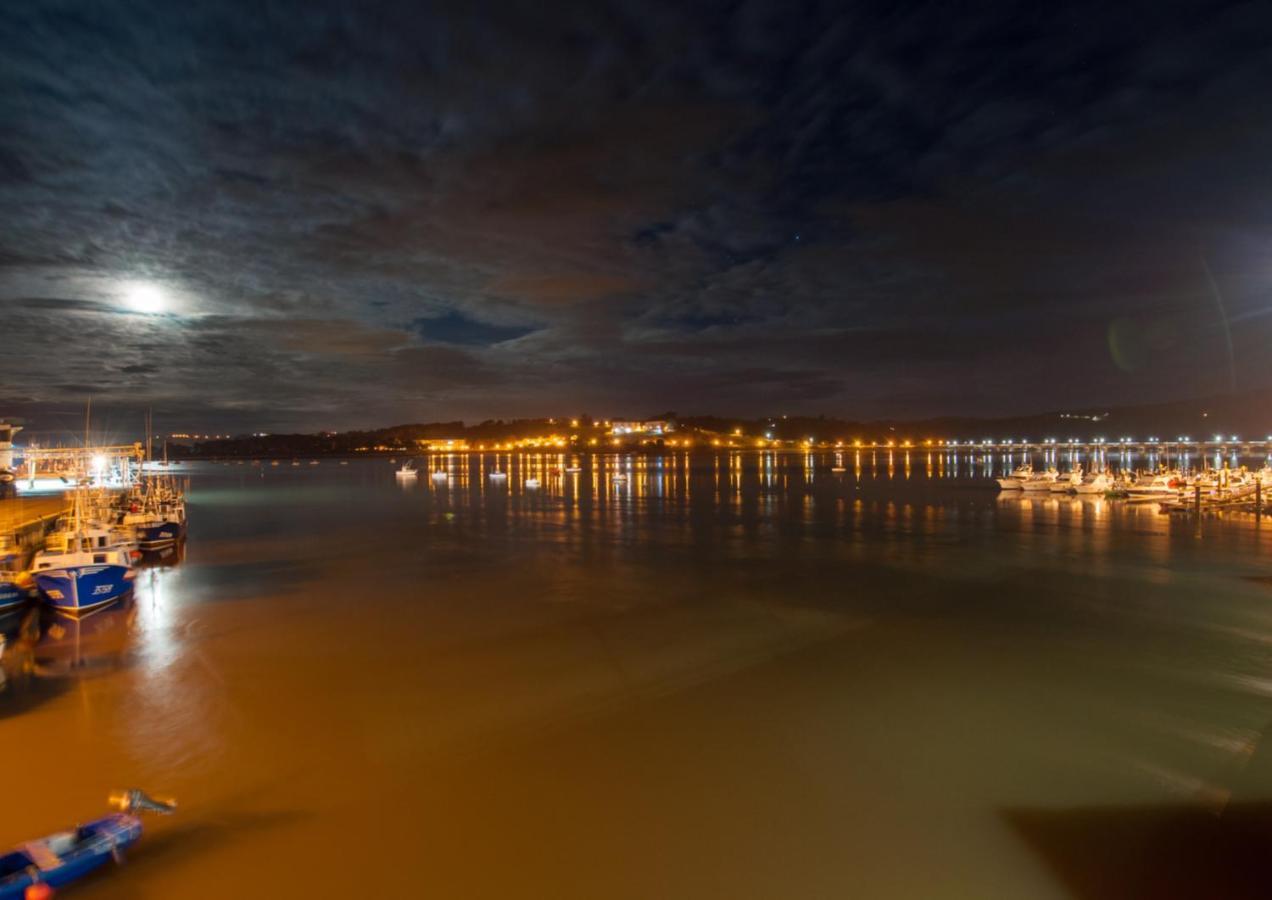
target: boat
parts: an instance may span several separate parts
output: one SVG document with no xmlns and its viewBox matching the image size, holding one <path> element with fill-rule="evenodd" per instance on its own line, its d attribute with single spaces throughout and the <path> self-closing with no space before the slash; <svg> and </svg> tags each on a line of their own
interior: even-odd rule
<svg viewBox="0 0 1272 900">
<path fill-rule="evenodd" d="M 564 471 L 567 473 L 573 474 L 581 472 L 582 470 L 580 466 L 575 465 L 573 466 L 566 467 Z"/>
<path fill-rule="evenodd" d="M 1020 489 L 1026 492 L 1049 491 L 1052 485 L 1058 480 L 1059 474 L 1056 469 L 1052 468 L 1040 473 L 1034 473 L 1028 478 L 1020 482 Z"/>
<path fill-rule="evenodd" d="M 1033 469 L 1031 463 L 1025 463 L 1014 470 L 1008 475 L 1002 478 L 996 479 L 998 485 L 1001 490 L 1016 490 L 1021 489 L 1023 482 L 1029 479 L 1033 474 Z"/>
<path fill-rule="evenodd" d="M 1146 502 L 1175 499 L 1179 497 L 1181 484 L 1177 473 L 1163 472 L 1148 476 L 1141 476 L 1126 488 L 1128 499 L 1132 502 Z"/>
<path fill-rule="evenodd" d="M 833 466 L 830 471 L 833 473 L 842 473 L 846 471 L 846 468 L 843 466 Z"/>
<path fill-rule="evenodd" d="M 339 460 L 339 465 L 343 466 L 347 466 L 348 464 L 348 460 Z"/>
<path fill-rule="evenodd" d="M 319 461 L 317 460 L 311 460 L 309 463 L 310 466 L 315 466 L 319 465 Z"/>
<path fill-rule="evenodd" d="M 86 521 L 82 495 L 77 493 L 72 515 L 46 538 L 46 547 L 36 553 L 32 562 L 32 574 L 41 596 L 56 610 L 72 615 L 80 615 L 113 603 L 132 589 L 135 573 L 132 566 L 132 551 L 118 543 L 119 539 L 110 527 Z"/>
<path fill-rule="evenodd" d="M 434 482 L 440 483 L 444 483 L 449 480 L 449 476 L 447 472 L 443 470 L 435 470 L 431 476 Z"/>
<path fill-rule="evenodd" d="M 628 479 L 628 475 L 621 473 L 617 473 L 612 476 L 613 482 L 617 484 L 625 483 Z"/>
<path fill-rule="evenodd" d="M 20 573 L 9 571 L 0 571 L 0 614 L 13 610 L 24 605 L 28 599 L 28 593 L 21 578 Z"/>
<path fill-rule="evenodd" d="M 1087 474 L 1073 489 L 1079 494 L 1096 494 L 1103 495 L 1116 486 L 1107 473 L 1101 472 Z"/>
<path fill-rule="evenodd" d="M 540 479 L 532 477 L 525 479 L 524 486 L 529 489 L 536 489 L 540 487 Z"/>
<path fill-rule="evenodd" d="M 0 857 L 0 900 L 30 900 L 37 897 L 52 897 L 54 890 L 77 880 L 109 862 L 122 860 L 122 851 L 136 843 L 142 835 L 142 822 L 138 814 L 143 811 L 167 814 L 175 810 L 175 802 L 151 799 L 143 791 L 131 790 L 110 795 L 110 804 L 119 811 L 81 825 L 21 844 Z"/>
<path fill-rule="evenodd" d="M 505 480 L 507 475 L 504 471 L 496 469 L 489 473 L 489 478 L 494 481 Z"/>
<path fill-rule="evenodd" d="M 403 479 L 413 479 L 417 477 L 418 471 L 412 462 L 408 459 L 395 473 L 397 477 Z"/>
<path fill-rule="evenodd" d="M 1051 485 L 1049 489 L 1051 493 L 1068 493 L 1076 491 L 1077 486 L 1081 484 L 1083 479 L 1081 466 L 1074 466 L 1069 473 L 1056 479 Z"/>
</svg>

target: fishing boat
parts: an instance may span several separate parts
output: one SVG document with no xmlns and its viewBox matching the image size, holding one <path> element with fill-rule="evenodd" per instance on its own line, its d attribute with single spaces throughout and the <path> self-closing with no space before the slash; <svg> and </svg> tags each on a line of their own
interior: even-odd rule
<svg viewBox="0 0 1272 900">
<path fill-rule="evenodd" d="M 1002 478 L 995 479 L 1001 490 L 1016 490 L 1021 489 L 1023 482 L 1029 479 L 1033 474 L 1033 466 L 1029 463 L 1025 463 L 1014 470 L 1008 475 Z"/>
<path fill-rule="evenodd" d="M 110 795 L 110 805 L 120 811 L 81 825 L 21 844 L 0 857 L 0 900 L 24 900 L 35 897 L 52 897 L 52 890 L 73 882 L 111 861 L 122 861 L 122 852 L 140 840 L 143 828 L 139 813 L 144 811 L 168 814 L 176 808 L 174 802 L 154 800 L 140 791 L 133 790 Z M 38 885 L 48 888 L 42 891 Z"/>
<path fill-rule="evenodd" d="M 28 598 L 28 594 L 21 579 L 20 573 L 10 570 L 0 570 L 0 613 L 8 612 L 25 604 Z"/>
<path fill-rule="evenodd" d="M 1052 488 L 1050 487 L 1060 478 L 1057 469 L 1052 468 L 1040 473 L 1034 473 L 1029 477 L 1020 482 L 1020 489 L 1025 492 L 1048 491 Z"/>
<path fill-rule="evenodd" d="M 1082 483 L 1083 478 L 1081 466 L 1074 466 L 1069 473 L 1056 479 L 1051 485 L 1049 489 L 1051 493 L 1068 493 L 1076 491 L 1078 485 Z"/>
<path fill-rule="evenodd" d="M 118 536 L 107 526 L 88 522 L 85 516 L 82 493 L 77 492 L 72 514 L 47 537 L 45 548 L 37 552 L 32 562 L 32 574 L 41 596 L 54 608 L 69 615 L 77 615 L 106 606 L 128 593 L 133 587 L 132 551 L 120 545 Z"/>
<path fill-rule="evenodd" d="M 396 476 L 401 479 L 413 479 L 417 477 L 418 471 L 413 462 L 408 460 L 395 472 Z"/>
</svg>

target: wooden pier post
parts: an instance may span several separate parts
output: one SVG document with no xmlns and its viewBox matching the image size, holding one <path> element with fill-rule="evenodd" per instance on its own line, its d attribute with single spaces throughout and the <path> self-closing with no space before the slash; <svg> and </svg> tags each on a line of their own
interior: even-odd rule
<svg viewBox="0 0 1272 900">
<path fill-rule="evenodd" d="M 1194 499 L 1196 515 L 1200 518 L 1201 506 L 1201 486 L 1199 482 L 1194 487 L 1195 494 Z"/>
</svg>

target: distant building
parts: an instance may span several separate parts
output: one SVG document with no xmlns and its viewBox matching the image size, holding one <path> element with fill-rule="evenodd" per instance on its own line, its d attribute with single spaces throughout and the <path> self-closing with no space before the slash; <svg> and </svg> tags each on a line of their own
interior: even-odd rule
<svg viewBox="0 0 1272 900">
<path fill-rule="evenodd" d="M 427 438 L 416 440 L 416 444 L 423 450 L 436 452 L 455 451 L 464 451 L 468 449 L 468 442 L 464 439 L 448 439 Z"/>
<path fill-rule="evenodd" d="M 7 481 L 12 480 L 13 457 L 13 438 L 17 431 L 21 431 L 23 427 L 0 420 L 0 480 Z"/>
<path fill-rule="evenodd" d="M 666 420 L 652 420 L 650 421 L 616 421 L 612 422 L 611 435 L 618 436 L 657 437 L 675 431 L 674 423 Z"/>
</svg>

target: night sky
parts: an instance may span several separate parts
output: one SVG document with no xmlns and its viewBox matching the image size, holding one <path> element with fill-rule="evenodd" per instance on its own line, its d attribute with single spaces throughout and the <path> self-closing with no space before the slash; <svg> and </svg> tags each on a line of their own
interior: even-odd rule
<svg viewBox="0 0 1272 900">
<path fill-rule="evenodd" d="M 1268 5 L 708 2 L 375 4 L 163 3 L 9 3 L 0 25 L 0 413 L 38 418 L 60 408 L 153 406 L 171 424 L 233 429 L 333 427 L 590 412 L 599 415 L 821 413 L 853 417 L 1018 413 L 1239 391 L 1272 386 L 1272 9 Z"/>
</svg>

